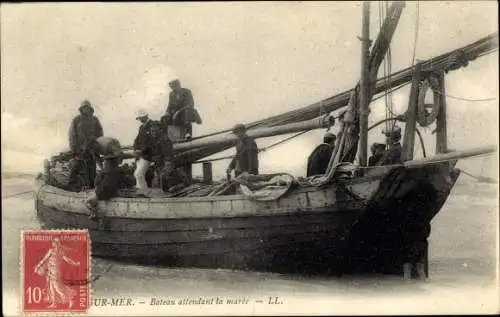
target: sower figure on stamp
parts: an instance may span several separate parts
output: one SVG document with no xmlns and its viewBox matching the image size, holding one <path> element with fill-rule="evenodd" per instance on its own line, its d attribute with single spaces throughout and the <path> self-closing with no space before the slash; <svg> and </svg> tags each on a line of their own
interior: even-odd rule
<svg viewBox="0 0 500 317">
<path fill-rule="evenodd" d="M 323 139 L 323 143 L 319 145 L 315 148 L 311 154 L 308 159 L 307 166 L 307 177 L 315 175 L 321 175 L 325 173 L 335 147 L 336 135 L 330 133 L 326 133 Z"/>
<path fill-rule="evenodd" d="M 94 151 L 95 141 L 98 137 L 103 136 L 103 130 L 99 119 L 94 115 L 94 109 L 88 100 L 84 100 L 79 108 L 80 114 L 72 120 L 69 133 L 69 145 L 74 157 L 71 166 L 71 170 L 70 181 L 75 178 L 80 174 L 84 174 L 85 185 L 91 188 L 94 188 L 94 180 L 96 176 L 96 156 Z"/>
<path fill-rule="evenodd" d="M 235 172 L 235 177 L 238 177 L 241 173 L 246 172 L 254 175 L 258 175 L 258 169 L 259 165 L 258 156 L 258 148 L 256 142 L 250 137 L 246 133 L 246 127 L 242 124 L 237 124 L 232 131 L 238 138 L 238 142 L 236 145 L 236 155 L 235 155 L 226 171 L 229 178 L 232 170 L 236 171 Z"/>
<path fill-rule="evenodd" d="M 67 303 L 70 309 L 74 303 L 74 298 L 76 295 L 76 291 L 68 285 L 65 284 L 61 276 L 62 265 L 65 263 L 75 266 L 80 266 L 80 262 L 73 260 L 65 254 L 65 250 L 60 241 L 59 238 L 55 238 L 52 243 L 52 248 L 47 252 L 39 263 L 35 266 L 34 271 L 37 274 L 41 276 L 45 275 L 47 283 L 47 293 L 51 303 L 47 308 L 55 308 L 58 302 Z"/>
</svg>

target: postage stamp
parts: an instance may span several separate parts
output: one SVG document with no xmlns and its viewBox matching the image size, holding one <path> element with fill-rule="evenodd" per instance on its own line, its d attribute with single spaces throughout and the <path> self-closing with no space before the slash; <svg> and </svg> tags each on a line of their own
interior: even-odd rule
<svg viewBox="0 0 500 317">
<path fill-rule="evenodd" d="M 90 238 L 87 230 L 39 230 L 35 231 L 23 231 L 21 235 L 22 243 L 21 271 L 22 287 L 22 313 L 39 312 L 53 313 L 64 312 L 85 312 L 89 309 L 90 297 Z"/>
</svg>

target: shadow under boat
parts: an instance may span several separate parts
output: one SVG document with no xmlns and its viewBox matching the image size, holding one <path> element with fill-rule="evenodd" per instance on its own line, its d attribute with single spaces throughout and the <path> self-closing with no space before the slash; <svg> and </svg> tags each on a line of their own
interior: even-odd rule
<svg viewBox="0 0 500 317">
<path fill-rule="evenodd" d="M 367 170 L 364 175 L 346 180 L 338 180 L 331 184 L 321 187 L 294 188 L 276 201 L 254 201 L 243 195 L 233 195 L 214 197 L 165 198 L 115 198 L 108 202 L 101 202 L 98 220 L 88 220 L 84 193 L 73 193 L 50 186 L 38 179 L 35 198 L 37 217 L 45 229 L 88 229 L 91 235 L 93 256 L 116 259 L 123 262 L 174 267 L 216 268 L 310 274 L 336 274 L 365 272 L 399 274 L 408 248 L 407 242 L 418 229 L 417 236 L 428 235 L 425 230 L 446 200 L 460 173 L 455 167 L 456 160 L 411 168 L 382 166 Z"/>
</svg>

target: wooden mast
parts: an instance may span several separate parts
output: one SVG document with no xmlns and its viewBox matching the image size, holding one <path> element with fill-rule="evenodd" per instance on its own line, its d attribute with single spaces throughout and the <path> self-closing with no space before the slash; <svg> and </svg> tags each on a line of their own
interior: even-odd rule
<svg viewBox="0 0 500 317">
<path fill-rule="evenodd" d="M 359 101 L 360 117 L 360 131 L 359 154 L 359 162 L 360 166 L 367 166 L 368 131 L 368 120 L 370 96 L 368 90 L 371 85 L 369 83 L 369 74 L 368 70 L 370 41 L 369 36 L 370 10 L 370 1 L 363 1 L 362 33 L 361 40 L 362 45 L 361 60 L 361 68 L 360 91 Z"/>
<path fill-rule="evenodd" d="M 439 105 L 439 112 L 437 116 L 436 123 L 436 153 L 445 153 L 448 151 L 447 144 L 447 126 L 446 121 L 447 117 L 446 110 L 446 103 L 445 80 L 444 73 L 442 70 L 439 74 L 439 85 L 440 93 L 436 92 L 435 91 L 434 98 L 438 98 Z"/>
<path fill-rule="evenodd" d="M 414 150 L 414 144 L 416 129 L 416 124 L 417 108 L 418 100 L 419 88 L 421 73 L 420 74 L 421 64 L 417 63 L 414 68 L 414 71 L 408 107 L 406 112 L 405 119 L 406 124 L 403 142 L 402 159 L 404 161 L 408 161 L 413 160 Z"/>
</svg>

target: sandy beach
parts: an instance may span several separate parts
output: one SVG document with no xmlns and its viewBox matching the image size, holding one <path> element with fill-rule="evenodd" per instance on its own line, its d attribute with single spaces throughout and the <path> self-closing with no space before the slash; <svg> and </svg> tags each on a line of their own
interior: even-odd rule
<svg viewBox="0 0 500 317">
<path fill-rule="evenodd" d="M 395 276 L 347 276 L 340 278 L 292 276 L 271 273 L 247 272 L 224 270 L 165 268 L 138 266 L 98 259 L 92 260 L 92 298 L 97 299 L 122 297 L 133 298 L 135 305 L 130 307 L 92 307 L 88 315 L 161 315 L 248 314 L 452 314 L 489 313 L 498 312 L 497 253 L 498 203 L 496 185 L 470 182 L 462 177 L 445 206 L 434 220 L 430 242 L 430 279 L 426 282 L 406 282 Z M 32 180 L 26 176 L 2 180 L 2 201 L 3 275 L 4 315 L 11 316 L 19 315 L 20 282 L 19 265 L 21 229 L 38 229 L 33 206 L 32 195 L 28 193 L 12 197 L 10 195 L 29 190 Z M 152 305 L 152 299 L 195 299 L 200 297 L 208 300 L 216 298 L 233 301 L 241 300 L 237 304 L 211 305 Z M 279 304 L 269 304 L 270 298 L 278 297 Z"/>
</svg>

